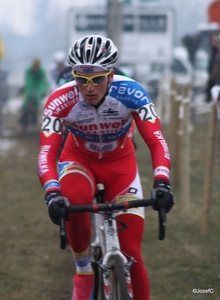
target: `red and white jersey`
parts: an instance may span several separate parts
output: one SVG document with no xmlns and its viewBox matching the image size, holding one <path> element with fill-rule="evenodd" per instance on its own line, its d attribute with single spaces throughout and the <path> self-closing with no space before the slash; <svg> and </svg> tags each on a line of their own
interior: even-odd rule
<svg viewBox="0 0 220 300">
<path fill-rule="evenodd" d="M 163 179 L 169 182 L 170 158 L 169 149 L 161 131 L 161 127 L 159 119 L 155 111 L 154 106 L 149 96 L 140 84 L 129 78 L 119 75 L 115 75 L 110 87 L 109 92 L 100 106 L 95 108 L 85 103 L 74 81 L 65 84 L 54 91 L 49 97 L 44 108 L 40 136 L 40 149 L 38 159 L 38 171 L 41 182 L 46 191 L 53 189 L 59 189 L 57 169 L 57 157 L 62 139 L 63 125 L 67 126 L 69 130 L 69 134 L 65 146 L 74 153 L 92 160 L 112 161 L 119 160 L 135 151 L 132 141 L 132 125 L 134 121 L 142 137 L 150 149 L 152 160 L 154 176 L 154 180 Z"/>
</svg>

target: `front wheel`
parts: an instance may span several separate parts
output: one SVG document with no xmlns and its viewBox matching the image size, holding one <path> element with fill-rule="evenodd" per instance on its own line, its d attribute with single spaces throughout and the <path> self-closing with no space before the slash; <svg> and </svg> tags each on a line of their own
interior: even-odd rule
<svg viewBox="0 0 220 300">
<path fill-rule="evenodd" d="M 133 297 L 130 274 L 129 270 L 124 267 L 124 263 L 122 259 L 119 255 L 113 255 L 112 258 L 112 266 L 109 273 L 109 278 L 106 278 L 106 275 L 104 271 L 103 274 L 103 281 L 102 298 L 104 300 L 131 300 L 134 298 Z"/>
</svg>

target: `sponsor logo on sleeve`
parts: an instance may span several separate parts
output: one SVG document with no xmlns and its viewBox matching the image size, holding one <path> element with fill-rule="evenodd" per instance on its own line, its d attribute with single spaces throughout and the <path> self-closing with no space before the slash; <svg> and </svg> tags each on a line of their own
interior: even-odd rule
<svg viewBox="0 0 220 300">
<path fill-rule="evenodd" d="M 170 172 L 168 168 L 164 166 L 161 166 L 157 167 L 154 171 L 154 177 L 159 176 L 157 175 L 162 175 L 168 178 L 169 180 L 169 174 Z"/>
<path fill-rule="evenodd" d="M 168 146 L 165 140 L 161 131 L 155 131 L 154 134 L 160 142 L 163 148 L 164 152 L 164 157 L 168 159 L 169 161 L 170 159 L 170 154 Z"/>
<path fill-rule="evenodd" d="M 72 90 L 68 92 L 59 96 L 54 99 L 45 107 L 44 111 L 44 115 L 47 116 L 51 116 L 55 114 L 59 114 L 62 111 L 70 107 L 75 105 L 77 102 L 78 97 L 77 97 L 76 93 L 77 92 Z"/>
<path fill-rule="evenodd" d="M 38 159 L 38 167 L 39 175 L 42 176 L 49 171 L 48 162 L 48 157 L 49 151 L 51 147 L 50 145 L 43 145 L 40 150 L 39 156 Z"/>
</svg>

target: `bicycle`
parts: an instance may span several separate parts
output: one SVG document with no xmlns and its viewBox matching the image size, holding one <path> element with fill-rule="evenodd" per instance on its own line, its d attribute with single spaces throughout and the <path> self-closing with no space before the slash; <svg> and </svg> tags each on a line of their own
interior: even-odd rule
<svg viewBox="0 0 220 300">
<path fill-rule="evenodd" d="M 90 245 L 90 248 L 92 260 L 91 261 L 94 273 L 94 288 L 93 292 L 94 300 L 100 299 L 103 300 L 133 300 L 130 274 L 130 269 L 135 260 L 132 256 L 129 261 L 121 251 L 117 231 L 127 229 L 127 225 L 123 222 L 114 217 L 114 212 L 120 210 L 125 210 L 134 207 L 146 207 L 152 205 L 152 199 L 147 199 L 110 203 L 103 203 L 104 186 L 102 184 L 98 184 L 96 193 L 93 204 L 72 206 L 68 209 L 70 213 L 82 213 L 87 212 L 94 213 L 94 223 L 93 221 L 94 233 L 93 241 Z M 158 213 L 159 219 L 159 234 L 158 238 L 162 241 L 165 237 L 166 217 L 165 209 L 161 209 Z M 67 243 L 65 225 L 64 219 L 61 219 L 60 226 L 60 248 L 65 249 Z M 117 222 L 122 226 L 117 229 Z"/>
<path fill-rule="evenodd" d="M 28 98 L 26 105 L 23 109 L 22 107 L 21 115 L 19 121 L 22 127 L 22 132 L 27 132 L 28 128 L 32 125 L 35 125 L 37 122 L 37 116 L 38 110 L 37 106 L 38 96 L 36 91 L 34 90 L 32 90 L 29 95 Z"/>
</svg>

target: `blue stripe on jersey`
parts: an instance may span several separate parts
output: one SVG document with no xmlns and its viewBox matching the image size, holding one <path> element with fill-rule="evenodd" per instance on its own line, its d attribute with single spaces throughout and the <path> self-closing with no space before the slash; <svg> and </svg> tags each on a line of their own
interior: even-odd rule
<svg viewBox="0 0 220 300">
<path fill-rule="evenodd" d="M 130 128 L 132 121 L 131 121 L 120 131 L 113 133 L 101 134 L 101 142 L 110 142 L 114 141 L 118 139 L 122 136 L 126 134 Z M 92 134 L 86 134 L 70 126 L 67 126 L 70 131 L 75 135 L 84 140 L 94 142 L 100 142 L 100 136 L 96 134 L 90 133 Z"/>
<path fill-rule="evenodd" d="M 60 188 L 60 186 L 59 182 L 55 180 L 51 180 L 51 181 L 46 182 L 44 186 L 44 191 L 46 191 L 51 188 L 55 188 L 53 187 L 57 188 Z"/>
</svg>

